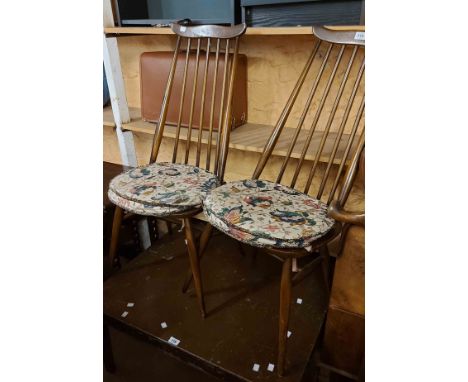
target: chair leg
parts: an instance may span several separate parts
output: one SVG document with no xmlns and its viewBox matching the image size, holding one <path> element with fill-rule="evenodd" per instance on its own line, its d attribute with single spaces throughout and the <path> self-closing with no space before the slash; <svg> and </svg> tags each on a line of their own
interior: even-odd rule
<svg viewBox="0 0 468 382">
<path fill-rule="evenodd" d="M 212 230 L 213 228 L 211 224 L 207 223 L 200 237 L 199 252 L 198 251 L 199 262 L 203 256 L 205 250 L 211 237 Z M 191 269 L 188 269 L 182 289 L 182 293 L 186 293 L 191 283 L 193 278 Z"/>
<path fill-rule="evenodd" d="M 111 267 L 118 265 L 118 257 L 116 257 L 117 252 L 118 248 L 118 243 L 120 230 L 123 216 L 123 211 L 121 207 L 115 206 L 112 228 L 110 247 L 109 254 L 109 258 Z"/>
<path fill-rule="evenodd" d="M 279 329 L 278 364 L 278 375 L 284 376 L 286 353 L 287 331 L 288 329 L 290 309 L 291 300 L 292 258 L 286 258 L 283 263 L 280 290 L 280 301 L 279 324 Z"/>
<path fill-rule="evenodd" d="M 201 312 L 203 318 L 205 318 L 205 309 L 201 277 L 199 263 L 199 259 L 193 235 L 190 218 L 184 218 L 185 228 L 185 232 L 186 242 L 188 250 L 191 268 L 193 276 L 195 288 L 196 293 Z"/>
<path fill-rule="evenodd" d="M 172 235 L 173 233 L 172 226 L 171 222 L 167 221 L 165 221 L 167 230 L 169 235 Z"/>
</svg>

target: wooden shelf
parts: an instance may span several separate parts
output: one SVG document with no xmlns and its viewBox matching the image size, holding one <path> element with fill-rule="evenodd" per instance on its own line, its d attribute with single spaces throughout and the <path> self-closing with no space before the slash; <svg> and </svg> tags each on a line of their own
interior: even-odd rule
<svg viewBox="0 0 468 382">
<path fill-rule="evenodd" d="M 103 108 L 103 126 L 112 127 L 116 127 L 113 115 L 111 106 L 107 106 Z M 129 110 L 130 114 L 130 118 L 133 120 L 136 120 L 141 118 L 141 114 L 140 109 L 136 108 L 131 108 L 130 106 Z"/>
<path fill-rule="evenodd" d="M 106 126 L 111 127 L 115 127 L 115 123 L 113 115 L 111 106 L 107 106 L 103 108 L 103 125 Z"/>
<path fill-rule="evenodd" d="M 268 36 L 281 35 L 312 35 L 312 26 L 307 26 L 305 27 L 249 27 L 246 31 L 245 35 L 264 35 Z M 172 35 L 174 34 L 170 28 L 166 27 L 108 27 L 104 29 L 104 33 L 109 34 L 156 35 Z M 349 30 L 364 31 L 366 26 L 361 25 L 356 26 L 330 26 L 326 28 L 334 30 Z"/>
<path fill-rule="evenodd" d="M 273 129 L 273 126 L 259 124 L 247 123 L 233 130 L 231 134 L 229 147 L 235 149 L 244 151 L 262 153 L 265 145 Z M 152 135 L 155 133 L 155 124 L 147 122 L 141 119 L 140 110 L 135 108 L 131 108 L 132 121 L 122 125 L 123 130 Z M 295 129 L 290 128 L 286 128 L 281 135 L 273 154 L 277 156 L 286 156 L 288 148 L 293 136 Z M 314 160 L 315 153 L 322 137 L 321 132 L 317 131 L 314 135 L 305 158 L 307 160 Z M 294 158 L 300 158 L 303 145 L 307 136 L 308 130 L 300 132 L 298 139 L 291 155 Z M 322 155 L 321 160 L 327 160 L 332 150 L 334 139 L 337 133 L 330 133 L 325 144 Z M 346 134 L 338 149 L 334 162 L 339 163 L 342 157 L 347 139 Z M 167 125 L 164 133 L 164 137 L 171 138 L 176 138 L 176 126 Z M 186 142 L 188 129 L 182 126 L 180 134 L 180 139 Z M 201 140 L 203 144 L 208 144 L 208 131 L 203 130 Z M 198 138 L 198 129 L 193 129 L 190 141 L 197 142 Z M 213 134 L 212 142 L 215 144 L 216 134 Z M 104 121 L 104 125 L 108 126 Z"/>
</svg>

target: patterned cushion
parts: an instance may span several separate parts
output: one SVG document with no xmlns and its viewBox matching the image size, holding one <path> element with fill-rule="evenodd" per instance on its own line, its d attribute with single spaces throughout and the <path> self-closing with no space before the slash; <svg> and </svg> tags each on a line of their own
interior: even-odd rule
<svg viewBox="0 0 468 382">
<path fill-rule="evenodd" d="M 142 215 L 159 216 L 164 216 L 200 207 L 203 199 L 208 191 L 219 185 L 219 181 L 214 174 L 194 166 L 181 164 L 163 163 L 154 163 L 147 166 L 139 167 L 120 174 L 110 182 L 108 194 L 111 201 L 123 209 Z"/>
<path fill-rule="evenodd" d="M 153 216 L 158 217 L 162 217 L 174 214 L 183 212 L 188 209 L 184 208 L 166 207 L 165 206 L 159 207 L 136 202 L 123 198 L 118 195 L 110 190 L 109 189 L 108 195 L 111 202 L 127 211 L 140 215 Z"/>
<path fill-rule="evenodd" d="M 273 182 L 258 180 L 245 180 L 228 183 L 211 191 L 204 201 L 204 211 L 211 224 L 220 230 L 240 241 L 259 247 L 292 248 L 302 248 L 309 249 L 311 242 L 326 234 L 334 225 L 334 220 L 327 217 L 327 205 L 307 195 L 285 186 Z"/>
</svg>

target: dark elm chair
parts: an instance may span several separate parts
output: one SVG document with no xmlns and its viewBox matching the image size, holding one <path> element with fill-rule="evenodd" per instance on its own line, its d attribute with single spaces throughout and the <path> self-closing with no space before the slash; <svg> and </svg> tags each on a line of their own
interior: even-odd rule
<svg viewBox="0 0 468 382">
<path fill-rule="evenodd" d="M 134 214 L 165 218 L 174 218 L 184 221 L 185 235 L 196 292 L 202 315 L 205 316 L 205 311 L 199 265 L 199 257 L 192 226 L 192 218 L 202 211 L 202 199 L 208 191 L 220 185 L 223 181 L 231 128 L 231 108 L 238 55 L 239 39 L 246 29 L 246 25 L 224 26 L 211 25 L 191 26 L 174 23 L 171 27 L 177 37 L 176 44 L 152 149 L 149 165 L 132 169 L 117 176 L 110 182 L 108 194 L 109 198 L 116 206 L 113 222 L 110 256 L 111 263 L 115 264 L 119 232 L 124 209 Z M 171 128 L 175 134 L 173 153 L 171 162 L 158 162 L 158 155 L 165 130 Z M 184 56 L 183 81 L 176 85 L 174 80 L 179 53 Z M 165 122 L 170 105 L 179 109 L 178 123 L 171 127 Z M 200 238 L 200 248 L 206 245 L 211 232 L 211 227 L 208 223 Z M 187 127 L 182 122 L 183 109 L 187 102 L 190 108 L 190 116 Z M 213 78 L 208 78 L 208 64 L 214 62 Z M 193 127 L 195 110 L 199 110 L 197 129 Z M 193 75 L 189 81 L 187 74 L 188 66 L 195 67 Z M 219 125 L 215 127 L 213 122 L 215 110 L 219 111 L 218 117 Z M 204 119 L 209 121 L 209 128 L 205 131 L 201 127 Z M 207 96 L 207 83 L 213 83 L 211 95 Z M 206 159 L 201 162 L 201 152 L 206 150 Z M 180 143 L 181 139 L 185 141 L 185 148 Z M 171 94 L 181 95 L 172 99 Z M 174 86 L 180 86 L 176 94 Z M 189 164 L 191 153 L 193 165 Z M 210 55 L 215 55 L 215 60 L 210 59 Z M 183 52 L 181 47 L 186 44 L 186 48 Z M 199 79 L 199 70 L 203 72 Z"/>
<path fill-rule="evenodd" d="M 334 31 L 319 27 L 313 27 L 316 40 L 309 58 L 273 130 L 251 179 L 227 183 L 210 191 L 204 201 L 204 211 L 210 223 L 219 230 L 243 243 L 260 248 L 283 262 L 280 291 L 279 338 L 277 369 L 280 375 L 284 374 L 287 334 L 291 297 L 293 265 L 297 259 L 306 256 L 316 256 L 316 260 L 322 262 L 327 288 L 330 283 L 328 244 L 340 234 L 342 225 L 328 215 L 328 208 L 343 180 L 354 177 L 355 166 L 351 166 L 364 148 L 364 47 L 363 32 Z M 263 170 L 275 152 L 276 144 L 280 141 L 289 143 L 275 182 L 260 179 Z M 343 206 L 350 192 L 345 190 L 340 197 L 340 202 Z M 300 90 L 304 90 L 305 96 L 299 99 Z M 299 112 L 295 114 L 290 113 L 296 107 Z M 296 127 L 285 127 L 288 122 Z"/>
</svg>

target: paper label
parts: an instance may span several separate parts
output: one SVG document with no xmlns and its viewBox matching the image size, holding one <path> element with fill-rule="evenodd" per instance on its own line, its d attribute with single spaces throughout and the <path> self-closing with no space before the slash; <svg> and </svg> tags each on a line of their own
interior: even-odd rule
<svg viewBox="0 0 468 382">
<path fill-rule="evenodd" d="M 134 305 L 134 303 L 133 302 L 129 302 L 128 304 L 127 302 L 127 307 L 133 307 Z"/>
<path fill-rule="evenodd" d="M 121 315 L 121 317 L 125 318 L 128 314 L 127 310 L 126 312 L 125 310 Z"/>
<path fill-rule="evenodd" d="M 180 29 L 181 32 L 185 32 L 186 31 L 186 27 L 185 26 L 181 26 Z"/>
<path fill-rule="evenodd" d="M 166 322 L 162 322 L 161 325 L 161 326 L 163 329 L 167 328 L 167 323 Z"/>
<path fill-rule="evenodd" d="M 271 363 L 269 363 L 267 369 L 268 371 L 273 372 L 274 370 L 275 365 Z"/>
<path fill-rule="evenodd" d="M 354 38 L 354 40 L 365 41 L 365 32 L 356 32 Z"/>
<path fill-rule="evenodd" d="M 255 363 L 253 366 L 252 370 L 256 372 L 258 372 L 260 368 L 260 365 Z"/>
<path fill-rule="evenodd" d="M 169 337 L 171 338 L 167 341 L 171 344 L 175 346 L 179 346 L 178 345 L 180 342 L 180 340 L 179 340 L 174 337 Z"/>
<path fill-rule="evenodd" d="M 298 303 L 296 304 L 302 304 L 302 301 L 304 301 L 300 298 L 298 298 L 296 302 Z"/>
<path fill-rule="evenodd" d="M 287 337 L 289 338 L 292 334 L 292 332 L 290 331 L 287 332 Z"/>
</svg>

